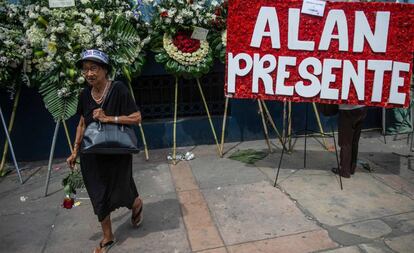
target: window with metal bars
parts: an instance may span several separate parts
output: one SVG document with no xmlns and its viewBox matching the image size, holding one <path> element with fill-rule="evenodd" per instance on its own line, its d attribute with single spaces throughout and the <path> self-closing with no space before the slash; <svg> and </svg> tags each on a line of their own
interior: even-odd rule
<svg viewBox="0 0 414 253">
<path fill-rule="evenodd" d="M 142 115 L 144 119 L 157 119 L 172 118 L 174 113 L 175 78 L 170 75 L 161 75 L 159 76 L 144 76 L 133 80 L 133 91 Z M 197 83 L 195 79 L 191 80 L 179 79 L 178 88 L 178 117 L 202 116 L 207 115 L 203 103 Z M 224 112 L 224 104 L 225 100 L 224 93 L 224 74 L 221 72 L 214 72 L 200 79 L 201 84 L 211 115 L 222 115 Z"/>
</svg>

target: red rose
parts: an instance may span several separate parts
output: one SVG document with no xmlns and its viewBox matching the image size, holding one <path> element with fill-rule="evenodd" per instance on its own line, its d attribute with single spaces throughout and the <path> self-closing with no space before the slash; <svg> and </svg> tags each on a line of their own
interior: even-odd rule
<svg viewBox="0 0 414 253">
<path fill-rule="evenodd" d="M 179 31 L 173 39 L 173 44 L 181 51 L 187 53 L 191 53 L 198 50 L 200 47 L 200 42 L 201 41 L 190 38 L 191 34 L 190 32 Z"/>
<path fill-rule="evenodd" d="M 165 11 L 159 14 L 161 15 L 159 16 L 164 17 L 168 17 L 168 13 L 169 12 Z"/>
<path fill-rule="evenodd" d="M 72 198 L 65 197 L 63 203 L 63 207 L 66 209 L 71 209 L 73 207 L 74 203 L 74 199 Z"/>
</svg>

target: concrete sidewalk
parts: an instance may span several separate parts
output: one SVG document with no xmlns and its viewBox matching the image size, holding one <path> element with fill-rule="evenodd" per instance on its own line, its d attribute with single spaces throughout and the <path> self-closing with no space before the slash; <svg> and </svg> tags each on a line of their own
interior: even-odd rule
<svg viewBox="0 0 414 253">
<path fill-rule="evenodd" d="M 329 170 L 336 165 L 335 155 L 324 150 L 320 143 L 320 139 L 308 138 L 307 167 L 303 169 L 303 137 L 296 140 L 294 152 L 284 157 L 277 188 L 273 187 L 277 165 L 281 152 L 280 145 L 274 141 L 274 152 L 263 159 L 251 165 L 229 159 L 229 155 L 239 150 L 252 149 L 268 151 L 264 140 L 225 144 L 226 158 L 218 158 L 215 145 L 180 148 L 180 151 L 193 151 L 196 158 L 190 162 L 184 161 L 174 166 L 165 161 L 169 150 L 154 150 L 150 152 L 150 161 L 146 162 L 141 154 L 134 158 L 134 177 L 140 193 L 144 200 L 144 222 L 138 230 L 130 226 L 130 210 L 120 209 L 112 214 L 113 227 L 118 243 L 110 252 L 174 253 L 191 252 L 214 253 L 233 253 L 280 252 L 284 253 L 315 252 L 351 253 L 358 252 L 414 252 L 414 171 L 410 154 L 405 135 L 398 136 L 396 140 L 389 136 L 385 145 L 382 136 L 375 132 L 365 132 L 360 141 L 360 159 L 370 165 L 372 172 L 359 168 L 351 179 L 342 179 L 344 190 L 340 190 L 339 179 Z M 42 197 L 46 175 L 45 163 L 29 163 L 23 173 L 26 183 L 20 186 L 15 173 L 0 180 L 0 252 L 91 252 L 98 244 L 102 234 L 86 192 L 78 193 L 81 205 L 70 210 L 62 209 L 63 192 L 60 183 L 67 171 L 64 163 L 54 164 L 48 198 Z"/>
</svg>

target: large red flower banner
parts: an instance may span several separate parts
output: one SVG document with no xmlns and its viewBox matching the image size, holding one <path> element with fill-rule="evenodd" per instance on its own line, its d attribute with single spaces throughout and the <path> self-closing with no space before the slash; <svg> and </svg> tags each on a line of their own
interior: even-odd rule
<svg viewBox="0 0 414 253">
<path fill-rule="evenodd" d="M 225 91 L 228 96 L 236 98 L 253 98 L 299 102 L 315 102 L 345 104 L 361 104 L 385 107 L 405 107 L 409 106 L 414 43 L 414 6 L 409 4 L 327 2 L 322 16 L 307 15 L 301 12 L 303 1 L 297 0 L 282 1 L 270 0 L 231 0 L 229 6 L 227 41 L 227 54 Z"/>
</svg>

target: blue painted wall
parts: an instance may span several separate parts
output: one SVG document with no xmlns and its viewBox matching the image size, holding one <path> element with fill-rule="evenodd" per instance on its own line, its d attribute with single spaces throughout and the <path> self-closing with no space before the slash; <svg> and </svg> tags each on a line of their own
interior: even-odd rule
<svg viewBox="0 0 414 253">
<path fill-rule="evenodd" d="M 22 92 L 20 103 L 18 107 L 15 125 L 11 136 L 18 161 L 27 161 L 48 159 L 51 144 L 55 125 L 54 121 L 45 108 L 41 98 L 37 91 L 25 87 Z M 263 131 L 260 117 L 258 110 L 257 102 L 250 100 L 242 100 L 230 99 L 231 112 L 227 119 L 226 142 L 243 141 L 259 139 L 263 139 Z M 179 120 L 177 126 L 177 145 L 181 146 L 201 144 L 210 144 L 214 143 L 207 117 L 193 117 Z M 172 147 L 172 119 L 149 121 L 144 119 L 143 126 L 150 149 Z M 293 104 L 293 128 L 297 130 L 304 129 L 305 124 L 305 104 Z M 63 128 L 61 126 L 55 152 L 55 157 L 65 157 L 69 154 L 69 150 Z M 379 127 L 381 123 L 381 111 L 377 108 L 370 108 L 368 117 L 365 123 L 365 128 Z M 277 125 L 281 130 L 283 104 L 274 100 L 267 103 Z M 0 96 L 0 104 L 8 123 L 13 105 L 8 94 L 3 92 Z M 76 115 L 67 122 L 73 140 L 78 119 Z M 323 125 L 328 130 L 332 124 L 336 130 L 336 117 L 329 118 L 321 117 Z M 217 132 L 220 137 L 223 116 L 217 116 L 212 118 Z M 311 106 L 309 106 L 309 128 L 317 130 L 315 118 Z M 0 127 L 0 152 L 2 152 L 5 139 L 4 130 Z M 152 68 L 159 69 L 156 65 Z"/>
<path fill-rule="evenodd" d="M 21 101 L 18 107 L 15 125 L 11 136 L 18 161 L 27 161 L 48 159 L 51 144 L 55 125 L 54 121 L 45 108 L 41 98 L 37 91 L 25 87 L 22 92 Z M 256 101 L 234 99 L 230 101 L 231 112 L 227 119 L 226 142 L 254 140 L 263 138 L 263 131 Z M 177 126 L 177 145 L 181 146 L 201 144 L 210 144 L 214 143 L 207 117 L 194 117 L 179 120 Z M 148 145 L 150 149 L 172 147 L 172 119 L 149 121 L 144 120 L 143 125 Z M 297 130 L 304 129 L 305 123 L 306 108 L 305 104 L 293 104 L 293 128 Z M 62 125 L 61 125 L 54 157 L 66 157 L 69 153 L 69 149 Z M 377 108 L 370 108 L 365 124 L 365 128 L 381 127 L 381 110 Z M 271 101 L 267 103 L 277 125 L 281 130 L 283 110 L 282 102 Z M 143 75 L 161 75 L 165 74 L 163 67 L 156 63 L 151 55 L 143 71 Z M 0 105 L 8 123 L 12 108 L 12 102 L 7 93 L 0 91 Z M 322 122 L 325 129 L 330 129 L 331 125 L 336 129 L 336 117 L 326 118 L 322 116 Z M 67 123 L 73 140 L 78 119 L 75 115 Z M 317 130 L 316 121 L 311 106 L 309 106 L 309 128 Z M 217 116 L 213 118 L 218 136 L 220 136 L 223 117 Z M 0 127 L 0 151 L 2 154 L 5 138 L 3 127 Z M 224 72 L 224 66 L 216 63 L 215 70 Z M 271 137 L 275 137 L 273 131 Z"/>
</svg>

